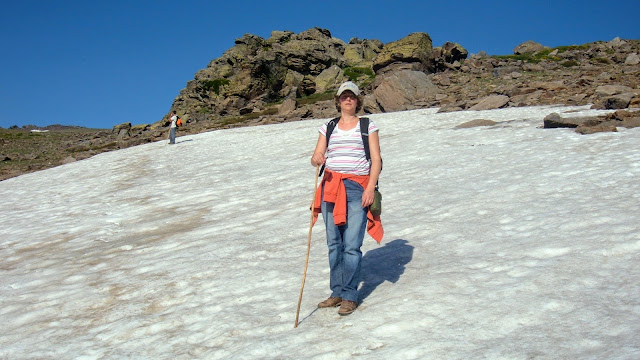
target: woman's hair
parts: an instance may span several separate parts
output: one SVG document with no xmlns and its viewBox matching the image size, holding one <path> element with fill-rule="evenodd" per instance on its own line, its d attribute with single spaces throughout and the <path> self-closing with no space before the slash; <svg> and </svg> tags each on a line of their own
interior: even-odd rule
<svg viewBox="0 0 640 360">
<path fill-rule="evenodd" d="M 357 95 L 359 96 L 356 96 L 358 104 L 357 105 L 356 110 L 356 114 L 360 112 L 363 106 L 363 99 L 362 95 Z M 334 98 L 335 102 L 335 105 L 338 112 L 341 112 L 340 101 L 339 99 L 340 97 L 336 95 Z"/>
</svg>

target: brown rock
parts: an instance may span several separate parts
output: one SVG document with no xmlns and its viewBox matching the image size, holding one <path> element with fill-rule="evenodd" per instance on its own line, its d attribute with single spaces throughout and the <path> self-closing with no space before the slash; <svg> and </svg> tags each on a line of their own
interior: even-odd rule
<svg viewBox="0 0 640 360">
<path fill-rule="evenodd" d="M 640 64 L 640 56 L 636 53 L 632 53 L 627 56 L 625 60 L 625 65 L 636 65 Z"/>
<path fill-rule="evenodd" d="M 492 120 L 480 119 L 476 119 L 458 125 L 454 128 L 457 129 L 470 128 L 474 127 L 487 126 L 492 126 L 498 123 Z"/>
<path fill-rule="evenodd" d="M 491 95 L 480 100 L 476 105 L 472 106 L 469 110 L 486 110 L 497 109 L 503 107 L 509 103 L 509 97 L 505 95 Z"/>
<path fill-rule="evenodd" d="M 551 113 L 544 118 L 543 123 L 543 128 L 576 128 L 579 126 L 593 126 L 601 123 L 603 121 L 595 117 L 576 117 L 562 118 L 559 114 L 555 113 Z"/>
<path fill-rule="evenodd" d="M 417 71 L 404 70 L 384 76 L 382 80 L 373 93 L 377 102 L 382 110 L 386 112 L 397 111 L 419 108 L 417 104 L 427 101 L 429 97 L 434 97 L 439 88 L 433 85 L 425 73 Z"/>
<path fill-rule="evenodd" d="M 283 100 L 283 102 L 278 109 L 278 115 L 284 115 L 288 114 L 292 112 L 296 109 L 297 105 L 297 101 L 294 99 L 290 99 Z"/>
<path fill-rule="evenodd" d="M 417 63 L 426 70 L 433 65 L 432 45 L 432 41 L 429 35 L 425 33 L 420 32 L 413 33 L 397 41 L 386 44 L 373 61 L 372 70 L 377 73 L 380 70 L 394 63 Z"/>
<path fill-rule="evenodd" d="M 65 158 L 61 161 L 61 164 L 66 164 L 78 161 L 74 158 L 75 157 L 69 156 Z"/>
<path fill-rule="evenodd" d="M 598 86 L 595 91 L 596 94 L 602 96 L 611 96 L 619 94 L 628 93 L 633 93 L 633 89 L 627 86 L 621 85 L 609 84 L 611 85 L 606 85 Z"/>
<path fill-rule="evenodd" d="M 632 96 L 632 94 L 621 94 L 619 95 L 613 96 L 606 99 L 605 98 L 604 105 L 605 109 L 623 109 L 628 107 L 630 103 Z"/>
<path fill-rule="evenodd" d="M 632 117 L 626 118 L 622 121 L 622 127 L 629 128 L 633 128 L 640 127 L 640 116 L 636 117 Z"/>
<path fill-rule="evenodd" d="M 588 126 L 582 125 L 577 127 L 575 131 L 579 133 L 584 135 L 597 133 L 602 132 L 617 132 L 617 129 L 615 125 L 609 124 L 603 124 L 605 123 L 593 126 Z"/>
<path fill-rule="evenodd" d="M 517 55 L 533 53 L 540 51 L 544 49 L 544 46 L 539 43 L 529 40 L 517 46 L 513 51 L 515 55 Z"/>
</svg>

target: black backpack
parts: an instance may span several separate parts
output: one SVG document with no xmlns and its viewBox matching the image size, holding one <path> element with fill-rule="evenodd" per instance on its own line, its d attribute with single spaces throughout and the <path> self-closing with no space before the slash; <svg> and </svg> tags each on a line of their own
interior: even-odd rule
<svg viewBox="0 0 640 360">
<path fill-rule="evenodd" d="M 360 129 L 366 158 L 369 162 L 371 160 L 370 153 L 368 137 L 369 135 L 368 131 L 369 123 L 369 118 L 365 117 L 360 118 Z M 340 119 L 341 118 L 337 117 L 328 122 L 327 126 L 326 135 L 327 149 L 329 145 L 329 141 L 331 134 L 337 125 Z M 325 165 L 323 164 L 319 172 L 319 176 L 322 176 L 324 169 Z"/>
</svg>

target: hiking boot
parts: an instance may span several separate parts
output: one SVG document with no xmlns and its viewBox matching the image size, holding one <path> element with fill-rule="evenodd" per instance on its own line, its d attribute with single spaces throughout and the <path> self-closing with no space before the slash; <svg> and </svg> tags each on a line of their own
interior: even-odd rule
<svg viewBox="0 0 640 360">
<path fill-rule="evenodd" d="M 340 306 L 342 301 L 342 298 L 338 297 L 329 297 L 329 298 L 323 301 L 318 304 L 318 308 L 322 308 L 335 307 Z"/>
<path fill-rule="evenodd" d="M 357 302 L 347 300 L 343 300 L 339 309 L 338 314 L 342 316 L 348 315 L 354 312 L 358 306 Z"/>
</svg>

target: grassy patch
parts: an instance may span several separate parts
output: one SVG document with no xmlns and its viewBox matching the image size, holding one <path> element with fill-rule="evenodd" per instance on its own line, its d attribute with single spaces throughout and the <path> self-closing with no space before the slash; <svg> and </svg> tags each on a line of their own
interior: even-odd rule
<svg viewBox="0 0 640 360">
<path fill-rule="evenodd" d="M 343 69 L 344 75 L 348 77 L 350 80 L 354 82 L 359 78 L 364 75 L 371 79 L 375 78 L 375 75 L 372 69 L 364 67 L 351 67 Z"/>
<path fill-rule="evenodd" d="M 70 128 L 38 133 L 34 133 L 24 129 L 0 129 L 0 144 L 2 144 L 0 163 L 0 180 L 24 173 L 46 168 L 60 164 L 63 159 L 71 154 L 70 144 L 75 144 L 96 137 L 101 130 L 82 128 Z"/>
<path fill-rule="evenodd" d="M 494 58 L 508 60 L 513 60 L 515 61 L 520 60 L 526 62 L 532 62 L 536 63 L 540 61 L 541 60 L 536 59 L 531 55 L 533 54 L 521 54 L 517 55 L 499 55 L 493 56 Z"/>
<path fill-rule="evenodd" d="M 278 113 L 278 108 L 272 107 L 264 110 L 260 112 L 256 112 L 238 116 L 230 116 L 224 117 L 216 124 L 220 127 L 237 124 L 241 124 L 250 120 L 256 119 L 261 116 L 274 115 Z"/>
<path fill-rule="evenodd" d="M 531 53 L 515 55 L 497 55 L 492 57 L 499 59 L 512 60 L 520 60 L 529 63 L 538 63 L 543 60 L 552 61 L 559 61 L 563 60 L 559 57 L 549 55 L 553 52 L 557 50 L 557 54 L 559 54 L 567 51 L 578 50 L 585 50 L 589 49 L 589 44 L 582 45 L 560 46 L 559 47 L 544 49 L 539 51 L 535 53 Z M 562 66 L 576 66 L 574 65 L 568 64 Z"/>
<path fill-rule="evenodd" d="M 552 51 L 556 49 L 558 50 L 558 53 L 562 53 L 567 51 L 576 50 L 587 50 L 591 47 L 590 46 L 589 44 L 585 44 L 581 45 L 561 46 L 552 49 Z"/>
<path fill-rule="evenodd" d="M 332 91 L 326 91 L 328 92 L 320 93 L 315 93 L 308 96 L 305 96 L 297 100 L 299 105 L 303 105 L 312 104 L 321 101 L 332 100 L 334 97 L 334 92 Z"/>
<path fill-rule="evenodd" d="M 34 138 L 41 137 L 45 135 L 42 133 L 36 133 L 26 132 L 23 130 L 10 130 L 8 131 L 4 131 L 0 132 L 0 139 L 9 140 L 16 140 Z"/>
<path fill-rule="evenodd" d="M 563 62 L 560 64 L 564 67 L 570 67 L 577 66 L 580 64 L 577 61 L 573 60 L 568 60 Z"/>
</svg>

